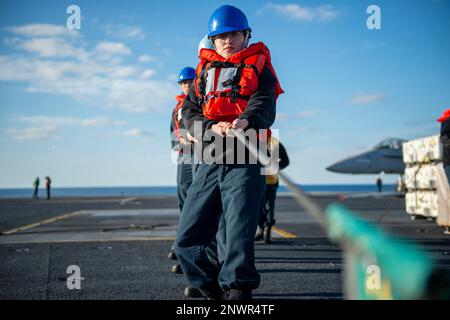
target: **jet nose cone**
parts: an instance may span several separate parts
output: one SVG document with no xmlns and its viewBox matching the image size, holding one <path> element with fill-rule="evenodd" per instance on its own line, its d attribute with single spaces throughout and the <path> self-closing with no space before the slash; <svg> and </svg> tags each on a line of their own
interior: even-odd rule
<svg viewBox="0 0 450 320">
<path fill-rule="evenodd" d="M 336 172 L 336 167 L 334 163 L 333 165 L 331 165 L 327 167 L 326 166 L 326 170 L 333 172 Z"/>
<path fill-rule="evenodd" d="M 333 172 L 340 173 L 351 173 L 352 166 L 354 166 L 354 162 L 350 159 L 346 159 L 335 163 L 327 167 L 326 170 Z"/>
</svg>

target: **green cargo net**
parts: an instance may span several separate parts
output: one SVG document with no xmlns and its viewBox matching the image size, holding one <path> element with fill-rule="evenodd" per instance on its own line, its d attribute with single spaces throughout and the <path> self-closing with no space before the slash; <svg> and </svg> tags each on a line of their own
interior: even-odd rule
<svg viewBox="0 0 450 320">
<path fill-rule="evenodd" d="M 344 251 L 345 263 L 345 289 L 347 298 L 354 299 L 419 299 L 425 297 L 429 279 L 433 270 L 433 265 L 431 260 L 418 246 L 406 243 L 389 236 L 373 225 L 356 217 L 354 213 L 343 206 L 338 204 L 332 204 L 325 211 L 328 223 L 327 231 L 330 238 L 340 243 Z"/>
<path fill-rule="evenodd" d="M 387 235 L 380 229 L 366 221 L 358 218 L 356 214 L 339 204 L 332 204 L 324 211 L 282 172 L 278 172 L 279 177 L 291 191 L 294 198 L 317 223 L 327 232 L 330 239 L 338 243 L 342 249 L 345 263 L 344 268 L 345 298 L 351 299 L 450 299 L 450 281 L 448 271 L 437 269 L 434 263 L 423 250 L 416 245 L 409 244 Z M 256 148 L 256 146 L 246 142 L 245 138 L 241 132 L 232 130 L 236 137 L 264 167 L 270 167 L 270 159 Z"/>
</svg>

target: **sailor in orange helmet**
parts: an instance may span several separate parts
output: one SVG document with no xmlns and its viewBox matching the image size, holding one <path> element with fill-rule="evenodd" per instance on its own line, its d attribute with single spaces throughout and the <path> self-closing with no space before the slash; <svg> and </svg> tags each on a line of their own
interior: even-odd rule
<svg viewBox="0 0 450 320">
<path fill-rule="evenodd" d="M 440 139 L 443 145 L 443 165 L 450 185 L 450 109 L 447 109 L 443 114 L 437 121 L 441 122 L 441 126 Z"/>
</svg>

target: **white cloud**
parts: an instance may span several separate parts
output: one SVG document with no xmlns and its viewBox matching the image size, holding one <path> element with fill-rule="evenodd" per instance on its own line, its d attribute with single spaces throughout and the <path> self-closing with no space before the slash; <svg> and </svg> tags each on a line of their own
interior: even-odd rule
<svg viewBox="0 0 450 320">
<path fill-rule="evenodd" d="M 105 117 L 97 117 L 99 118 L 95 118 L 85 119 L 81 121 L 81 125 L 89 127 L 89 126 L 96 127 L 104 127 L 109 124 L 114 124 L 114 122 L 111 122 L 111 120 Z"/>
<path fill-rule="evenodd" d="M 152 135 L 152 133 L 139 129 L 136 128 L 122 132 L 123 136 L 141 137 L 148 137 Z"/>
<path fill-rule="evenodd" d="M 180 77 L 176 74 L 170 74 L 167 76 L 167 80 L 171 82 L 177 82 L 179 78 Z"/>
<path fill-rule="evenodd" d="M 154 78 L 156 71 L 151 69 L 146 69 L 141 66 L 124 63 L 122 57 L 131 54 L 131 50 L 121 42 L 101 42 L 93 46 L 92 51 L 85 48 L 76 49 L 76 43 L 72 45 L 66 39 L 58 38 L 13 38 L 8 44 L 20 50 L 19 54 L 9 55 L 0 55 L 0 81 L 12 81 L 23 82 L 27 85 L 25 90 L 31 93 L 36 92 L 68 96 L 78 101 L 91 105 L 118 109 L 129 112 L 139 112 L 162 111 L 172 104 L 172 98 L 178 91 L 177 87 L 168 79 L 158 80 Z M 144 55 L 140 60 L 147 61 L 152 57 Z M 31 56 L 28 52 L 34 52 L 39 54 Z"/>
<path fill-rule="evenodd" d="M 12 33 L 23 36 L 34 37 L 48 37 L 65 36 L 69 36 L 73 37 L 79 35 L 78 31 L 74 30 L 71 30 L 66 27 L 62 25 L 46 24 L 30 24 L 26 25 L 6 28 L 6 30 Z"/>
<path fill-rule="evenodd" d="M 339 12 L 332 6 L 327 4 L 316 7 L 311 7 L 303 6 L 296 4 L 281 4 L 267 3 L 263 8 L 258 11 L 258 15 L 267 12 L 276 12 L 288 18 L 296 21 L 305 22 L 309 22 L 316 21 L 323 22 L 335 20 L 339 16 Z"/>
<path fill-rule="evenodd" d="M 285 121 L 303 119 L 310 118 L 315 116 L 321 111 L 315 110 L 304 110 L 294 114 L 290 114 L 281 112 L 277 112 L 276 119 L 276 120 L 281 121 Z"/>
<path fill-rule="evenodd" d="M 33 116 L 18 116 L 12 120 L 15 122 L 27 123 L 33 127 L 19 128 L 11 128 L 6 130 L 6 133 L 15 140 L 55 140 L 61 138 L 56 135 L 61 129 L 69 127 L 105 127 L 110 125 L 117 126 L 122 126 L 127 124 L 127 121 L 118 120 L 114 120 L 107 117 L 86 118 L 66 117 Z"/>
<path fill-rule="evenodd" d="M 137 74 L 138 70 L 136 67 L 130 66 L 117 66 L 115 67 L 110 69 L 111 75 L 112 77 L 119 78 L 124 78 L 131 77 Z"/>
<path fill-rule="evenodd" d="M 91 118 L 85 119 L 81 122 L 85 126 L 87 126 L 104 127 L 108 125 L 121 126 L 127 125 L 127 121 L 123 120 L 113 120 L 106 117 L 98 117 L 96 118 Z"/>
<path fill-rule="evenodd" d="M 121 109 L 134 112 L 143 112 L 151 110 L 149 109 L 161 110 L 166 103 L 171 104 L 174 95 L 173 93 L 174 85 L 160 81 L 146 80 L 147 81 L 131 79 L 114 79 L 107 81 L 107 90 L 109 90 L 109 94 L 106 98 L 106 105 L 110 107 L 118 106 Z"/>
<path fill-rule="evenodd" d="M 311 131 L 313 129 L 307 126 L 297 125 L 293 126 L 293 125 L 290 126 L 288 126 L 283 129 L 283 135 L 285 135 L 289 137 L 298 137 L 307 132 Z"/>
<path fill-rule="evenodd" d="M 124 39 L 137 39 L 141 40 L 146 38 L 145 34 L 141 28 L 136 26 L 114 25 L 107 25 L 103 27 L 103 29 L 107 35 L 109 35 L 113 37 Z"/>
<path fill-rule="evenodd" d="M 129 55 L 132 51 L 122 43 L 118 42 L 101 42 L 97 45 L 95 50 L 101 54 L 112 55 Z"/>
<path fill-rule="evenodd" d="M 339 15 L 339 13 L 333 6 L 329 5 L 323 5 L 316 8 L 316 16 L 319 21 L 324 21 L 322 22 L 328 21 L 332 21 L 336 19 Z"/>
<path fill-rule="evenodd" d="M 45 127 L 33 127 L 21 129 L 6 129 L 6 133 L 14 139 L 17 140 L 40 140 L 57 139 L 57 136 L 55 135 L 56 129 L 55 127 L 47 126 Z"/>
<path fill-rule="evenodd" d="M 141 54 L 138 58 L 138 61 L 143 63 L 147 63 L 157 61 L 157 58 L 154 57 L 146 54 L 142 55 Z"/>
<path fill-rule="evenodd" d="M 290 118 L 288 114 L 281 112 L 277 112 L 276 115 L 276 120 L 278 121 L 282 121 L 289 120 L 289 118 Z"/>
<path fill-rule="evenodd" d="M 318 112 L 307 110 L 303 111 L 302 111 L 298 113 L 298 117 L 302 119 L 307 118 L 313 117 Z"/>
<path fill-rule="evenodd" d="M 28 123 L 36 126 L 57 128 L 58 127 L 76 126 L 95 127 L 104 127 L 109 125 L 113 125 L 117 126 L 126 125 L 126 121 L 118 120 L 114 120 L 107 117 L 86 118 L 66 117 L 60 117 L 38 116 L 19 116 L 13 119 L 14 121 Z"/>
<path fill-rule="evenodd" d="M 362 105 L 374 103 L 384 100 L 385 96 L 385 95 L 378 93 L 357 93 L 355 94 L 354 94 L 351 100 L 351 103 L 355 105 Z"/>
<path fill-rule="evenodd" d="M 24 50 L 29 52 L 33 52 L 38 54 L 42 57 L 71 57 L 86 58 L 86 52 L 81 48 L 76 48 L 68 43 L 62 39 L 54 38 L 33 38 L 19 43 L 20 48 Z"/>
<path fill-rule="evenodd" d="M 143 71 L 141 76 L 143 79 L 147 79 L 153 77 L 155 75 L 156 71 L 151 69 L 147 69 Z"/>
</svg>

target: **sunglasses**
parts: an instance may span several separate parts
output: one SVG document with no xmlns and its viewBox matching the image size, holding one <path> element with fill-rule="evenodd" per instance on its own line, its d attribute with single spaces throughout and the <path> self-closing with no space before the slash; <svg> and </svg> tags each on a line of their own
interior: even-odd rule
<svg viewBox="0 0 450 320">
<path fill-rule="evenodd" d="M 213 37 L 213 41 L 217 40 L 224 41 L 228 38 L 235 39 L 241 36 L 244 36 L 244 32 L 242 31 L 231 31 L 233 32 L 228 32 L 224 33 L 214 36 Z"/>
</svg>

